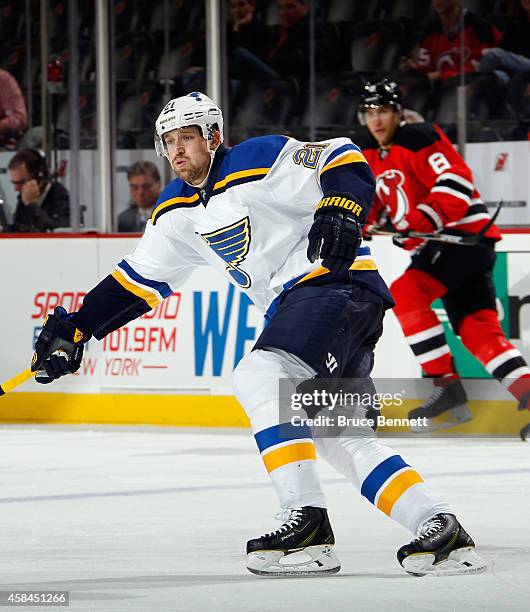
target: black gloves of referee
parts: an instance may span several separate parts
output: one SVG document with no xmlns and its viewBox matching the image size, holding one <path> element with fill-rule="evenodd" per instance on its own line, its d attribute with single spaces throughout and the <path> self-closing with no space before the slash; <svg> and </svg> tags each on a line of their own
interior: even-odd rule
<svg viewBox="0 0 530 612">
<path fill-rule="evenodd" d="M 322 259 L 322 266 L 335 273 L 342 273 L 348 271 L 355 259 L 362 240 L 362 224 L 359 218 L 363 211 L 361 207 L 350 195 L 334 194 L 321 199 L 314 216 L 314 221 L 308 235 L 309 242 L 307 256 L 311 263 L 318 259 Z"/>
<path fill-rule="evenodd" d="M 37 372 L 35 378 L 38 383 L 47 384 L 64 375 L 76 372 L 81 364 L 85 344 L 89 339 L 89 335 L 79 329 L 72 323 L 67 320 L 67 311 L 60 306 L 55 308 L 54 313 L 47 316 L 44 322 L 42 330 L 35 344 L 35 352 L 32 359 L 31 370 Z"/>
</svg>

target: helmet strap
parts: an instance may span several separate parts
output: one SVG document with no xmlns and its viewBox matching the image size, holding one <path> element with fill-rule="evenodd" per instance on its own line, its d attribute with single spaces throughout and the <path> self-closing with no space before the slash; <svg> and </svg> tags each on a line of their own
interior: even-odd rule
<svg viewBox="0 0 530 612">
<path fill-rule="evenodd" d="M 211 139 L 206 139 L 207 145 L 207 149 L 210 155 L 210 159 L 209 166 L 207 173 L 203 181 L 199 185 L 195 185 L 185 180 L 185 182 L 194 188 L 202 189 L 207 183 L 213 164 L 215 158 L 215 154 L 217 149 L 211 149 Z"/>
</svg>

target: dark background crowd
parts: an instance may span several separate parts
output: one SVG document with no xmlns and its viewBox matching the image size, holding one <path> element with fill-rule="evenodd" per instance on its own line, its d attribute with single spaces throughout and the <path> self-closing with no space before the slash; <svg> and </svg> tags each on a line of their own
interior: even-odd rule
<svg viewBox="0 0 530 612">
<path fill-rule="evenodd" d="M 255 135 L 281 132 L 303 140 L 322 139 L 342 135 L 355 139 L 361 129 L 356 111 L 364 83 L 387 76 L 401 85 L 407 121 L 432 121 L 438 123 L 455 143 L 457 139 L 457 94 L 459 86 L 465 87 L 467 142 L 527 139 L 530 133 L 530 0 L 274 0 L 226 0 L 224 46 L 228 103 L 223 103 L 228 126 L 227 140 L 230 145 Z M 206 90 L 205 2 L 192 0 L 118 0 L 110 3 L 113 48 L 111 70 L 116 112 L 116 146 L 120 149 L 152 149 L 154 121 L 166 100 L 194 90 Z M 40 28 L 40 5 L 39 1 L 0 0 L 0 149 L 11 151 L 42 147 Z M 48 93 L 53 149 L 69 148 L 68 99 L 69 48 L 67 0 L 50 0 L 48 20 L 50 57 Z M 78 0 L 80 148 L 96 149 L 95 20 L 94 0 Z M 117 225 L 123 232 L 143 225 L 161 184 L 152 167 L 143 166 L 127 175 L 132 200 Z M 28 213 L 50 196 L 48 186 L 56 177 L 56 169 L 49 170 L 46 181 L 31 175 L 32 184 L 17 188 L 20 227 L 52 229 L 69 224 L 60 204 L 56 213 L 37 219 Z"/>
<path fill-rule="evenodd" d="M 364 81 L 387 75 L 401 84 L 406 107 L 444 126 L 453 139 L 456 120 L 456 90 L 464 72 L 470 140 L 527 139 L 530 114 L 530 0 L 313 0 L 314 22 L 311 29 L 309 0 L 226 0 L 226 52 L 232 143 L 254 134 L 281 129 L 305 138 L 312 118 L 319 137 L 356 128 L 356 108 Z M 116 89 L 118 148 L 150 148 L 153 121 L 167 94 L 173 97 L 205 86 L 205 3 L 194 0 L 169 0 L 169 49 L 164 48 L 165 15 L 163 1 L 121 0 L 113 3 L 114 50 L 112 62 Z M 0 78 L 10 85 L 0 86 L 0 146 L 13 147 L 27 127 L 40 124 L 39 13 L 35 9 L 29 24 L 17 0 L 1 0 L 0 5 L 0 69 Z M 95 53 L 93 0 L 78 0 L 79 13 L 82 147 L 95 148 Z M 52 56 L 58 59 L 66 79 L 69 55 L 66 0 L 50 0 L 50 45 Z M 56 95 L 53 107 L 53 120 L 59 147 L 68 147 L 68 111 L 66 95 Z M 310 95 L 311 39 L 314 43 L 314 107 L 311 115 Z M 33 61 L 27 56 L 30 44 Z"/>
</svg>

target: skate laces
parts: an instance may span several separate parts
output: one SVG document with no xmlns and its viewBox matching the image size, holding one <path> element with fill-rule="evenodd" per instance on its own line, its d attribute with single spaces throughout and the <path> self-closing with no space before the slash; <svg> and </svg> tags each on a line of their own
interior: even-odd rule
<svg viewBox="0 0 530 612">
<path fill-rule="evenodd" d="M 277 520 L 284 521 L 284 523 L 275 531 L 266 534 L 262 537 L 271 537 L 278 534 L 283 533 L 287 531 L 299 523 L 301 518 L 302 518 L 303 512 L 302 508 L 289 508 L 275 514 L 274 518 Z"/>
<path fill-rule="evenodd" d="M 437 533 L 443 527 L 441 519 L 434 518 L 429 520 L 422 526 L 419 537 L 414 541 L 421 541 L 426 539 Z"/>
<path fill-rule="evenodd" d="M 436 386 L 432 394 L 425 402 L 423 405 L 424 408 L 429 407 L 436 403 L 438 400 L 442 395 L 444 391 L 444 387 L 440 387 Z"/>
</svg>

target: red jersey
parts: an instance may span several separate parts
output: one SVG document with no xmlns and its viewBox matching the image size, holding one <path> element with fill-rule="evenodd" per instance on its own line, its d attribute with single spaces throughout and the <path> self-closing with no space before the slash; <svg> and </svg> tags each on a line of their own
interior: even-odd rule
<svg viewBox="0 0 530 612">
<path fill-rule="evenodd" d="M 432 231 L 448 228 L 471 234 L 477 233 L 491 220 L 487 209 L 473 183 L 472 172 L 439 127 L 428 123 L 404 124 L 396 131 L 393 143 L 388 151 L 382 151 L 374 138 L 370 136 L 361 149 L 376 178 L 376 193 L 369 217 L 369 223 L 377 223 L 385 216 L 396 228 L 408 216 L 420 216 L 430 223 Z M 485 236 L 498 240 L 502 236 L 493 224 L 486 232 Z"/>
<path fill-rule="evenodd" d="M 446 33 L 443 29 L 439 19 L 435 20 L 426 30 L 423 37 L 414 49 L 412 56 L 418 67 L 418 71 L 425 73 L 439 71 L 443 80 L 460 74 L 462 51 L 464 52 L 464 73 L 477 73 L 484 49 L 500 46 L 501 34 L 498 29 L 484 21 L 474 14 L 465 12 L 464 21 L 464 27 L 453 33 Z"/>
</svg>

